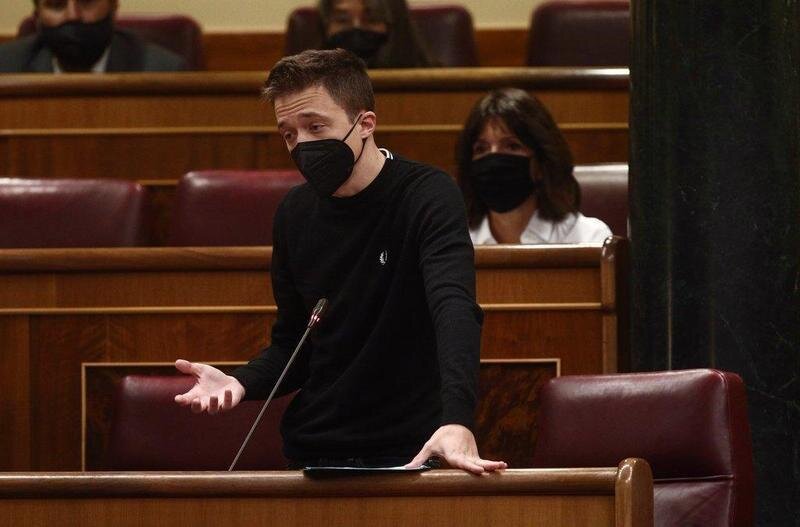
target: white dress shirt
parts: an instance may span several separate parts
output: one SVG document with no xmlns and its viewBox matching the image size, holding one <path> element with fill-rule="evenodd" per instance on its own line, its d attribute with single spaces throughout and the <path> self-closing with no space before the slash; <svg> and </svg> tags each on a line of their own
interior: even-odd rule
<svg viewBox="0 0 800 527">
<path fill-rule="evenodd" d="M 522 233 L 520 243 L 525 244 L 565 244 L 601 242 L 613 234 L 609 227 L 599 219 L 585 216 L 579 212 L 569 214 L 559 222 L 541 219 L 538 209 L 532 216 L 528 224 Z M 498 244 L 491 232 L 488 215 L 482 219 L 478 227 L 470 230 L 470 235 L 474 245 L 491 244 Z"/>
</svg>

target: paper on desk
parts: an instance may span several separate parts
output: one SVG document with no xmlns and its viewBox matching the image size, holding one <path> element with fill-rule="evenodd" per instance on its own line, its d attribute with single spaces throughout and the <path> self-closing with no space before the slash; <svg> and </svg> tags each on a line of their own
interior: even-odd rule
<svg viewBox="0 0 800 527">
<path fill-rule="evenodd" d="M 310 475 L 325 474 L 350 473 L 348 474 L 359 473 L 397 472 L 421 472 L 432 468 L 424 463 L 422 466 L 411 468 L 406 468 L 403 466 L 381 467 L 364 467 L 342 466 L 309 466 L 304 468 L 303 472 Z"/>
</svg>

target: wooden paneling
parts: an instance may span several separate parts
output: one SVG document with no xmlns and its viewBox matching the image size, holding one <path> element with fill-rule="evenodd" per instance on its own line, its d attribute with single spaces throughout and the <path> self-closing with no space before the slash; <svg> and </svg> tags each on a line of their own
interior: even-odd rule
<svg viewBox="0 0 800 527">
<path fill-rule="evenodd" d="M 173 182 L 189 171 L 207 169 L 262 169 L 295 168 L 289 153 L 273 127 L 235 128 L 131 129 L 76 129 L 72 130 L 0 131 L 0 162 L 4 174 L 35 178 L 65 177 L 74 178 L 104 178 L 143 181 L 161 180 Z M 461 127 L 457 125 L 428 126 L 424 125 L 385 125 L 376 135 L 377 144 L 403 156 L 439 167 L 455 176 L 455 146 Z M 600 125 L 596 127 L 574 127 L 567 125 L 563 131 L 578 164 L 615 161 L 627 162 L 627 129 Z"/>
<path fill-rule="evenodd" d="M 81 440 L 80 427 L 74 426 L 81 421 L 80 390 L 80 362 L 105 360 L 108 331 L 105 317 L 97 315 L 85 317 L 64 316 L 52 321 L 31 316 L 30 352 L 31 372 L 30 386 L 32 403 L 31 420 L 32 469 L 70 470 L 75 468 L 74 460 L 81 452 L 74 447 Z"/>
<path fill-rule="evenodd" d="M 152 73 L 54 76 L 45 74 L 0 75 L 0 129 L 156 128 L 187 127 L 274 126 L 275 118 L 269 105 L 259 95 L 266 72 L 237 72 L 156 74 Z M 536 94 L 549 109 L 559 124 L 599 123 L 626 125 L 628 118 L 628 69 L 528 68 L 452 68 L 448 69 L 376 70 L 370 72 L 375 91 L 379 130 L 382 125 L 462 125 L 472 105 L 489 89 L 515 85 Z"/>
<path fill-rule="evenodd" d="M 274 153 L 267 150 L 266 133 L 247 134 L 213 131 L 209 132 L 190 130 L 182 134 L 164 134 L 157 131 L 135 131 L 131 133 L 108 133 L 103 130 L 95 131 L 87 130 L 85 134 L 58 134 L 22 135 L 6 134 L 8 143 L 3 173 L 22 177 L 39 178 L 65 177 L 70 178 L 100 178 L 134 180 L 176 180 L 182 175 L 194 169 L 220 168 L 247 169 L 264 167 L 266 156 Z"/>
<path fill-rule="evenodd" d="M 283 31 L 270 32 L 214 32 L 204 34 L 207 69 L 222 71 L 267 70 L 283 56 L 285 40 Z M 481 28 L 474 31 L 479 65 L 483 67 L 509 67 L 524 66 L 526 57 L 528 32 L 527 28 Z"/>
<path fill-rule="evenodd" d="M 225 273 L 211 272 L 186 273 L 178 271 L 155 273 L 120 272 L 116 273 L 77 273 L 54 276 L 35 274 L 7 275 L 8 285 L 0 290 L 0 301 L 18 308 L 40 309 L 39 313 L 46 313 L 48 308 L 94 308 L 105 309 L 120 308 L 185 306 L 192 305 L 200 307 L 215 306 L 257 307 L 263 311 L 269 307 L 263 303 L 272 301 L 271 286 L 267 275 L 263 273 L 238 273 L 233 276 Z"/>
<path fill-rule="evenodd" d="M 475 35 L 479 65 L 483 67 L 515 67 L 524 65 L 527 54 L 528 29 L 515 28 L 483 28 L 475 31 Z"/>
<path fill-rule="evenodd" d="M 29 339 L 30 335 L 29 320 L 27 316 L 0 317 L 0 381 L 4 402 L 0 407 L 0 421 L 3 431 L 0 435 L 0 467 L 6 470 L 28 470 L 31 466 L 31 446 L 30 441 L 31 421 L 30 360 Z"/>
<path fill-rule="evenodd" d="M 457 470 L 402 474 L 382 474 L 313 478 L 297 472 L 223 473 L 122 473 L 0 474 L 0 517 L 12 519 L 14 526 L 41 525 L 54 522 L 91 526 L 100 525 L 251 525 L 255 523 L 307 526 L 412 525 L 502 525 L 506 526 L 537 525 L 565 526 L 584 525 L 638 527 L 652 525 L 653 480 L 645 460 L 626 459 L 616 468 L 507 470 L 478 478 Z"/>
<path fill-rule="evenodd" d="M 562 374 L 566 375 L 603 373 L 603 356 L 597 343 L 602 342 L 602 319 L 599 310 L 489 311 L 485 309 L 482 337 L 482 358 L 512 358 L 516 359 L 562 357 Z"/>
<path fill-rule="evenodd" d="M 4 410 L 17 428 L 0 431 L 0 445 L 8 445 L 19 457 L 0 457 L 3 469 L 67 470 L 80 468 L 80 378 L 82 362 L 170 362 L 179 357 L 205 361 L 247 360 L 266 344 L 275 313 L 269 276 L 270 247 L 234 248 L 37 249 L 0 251 L 0 358 L 6 380 L 19 407 Z M 622 282 L 609 279 L 620 262 L 615 256 L 625 241 L 619 240 L 607 246 L 501 246 L 476 248 L 478 299 L 486 313 L 482 339 L 482 359 L 561 359 L 562 374 L 611 372 L 617 363 L 617 341 L 625 341 L 617 324 L 617 291 L 607 291 Z M 26 462 L 26 447 L 16 442 L 30 438 L 30 456 Z"/>
<path fill-rule="evenodd" d="M 283 30 L 273 32 L 206 32 L 203 37 L 206 56 L 206 68 L 211 71 L 226 71 L 267 70 L 284 55 L 285 38 Z M 475 36 L 479 65 L 483 67 L 512 67 L 525 65 L 528 28 L 483 28 L 475 30 Z"/>
<path fill-rule="evenodd" d="M 559 375 L 559 361 L 552 359 L 496 360 L 482 359 L 479 375 L 479 400 L 476 411 L 474 431 L 480 454 L 484 459 L 503 460 L 512 468 L 533 468 L 533 448 L 538 432 L 539 392 L 547 381 Z"/>
<path fill-rule="evenodd" d="M 206 61 L 206 69 L 210 71 L 245 71 L 256 70 L 267 71 L 283 56 L 285 41 L 284 32 L 266 32 L 249 31 L 245 32 L 205 32 L 203 38 Z"/>
<path fill-rule="evenodd" d="M 243 313 L 202 314 L 105 315 L 77 315 L 31 316 L 31 362 L 35 364 L 30 387 L 33 400 L 31 449 L 36 453 L 31 468 L 39 470 L 75 470 L 80 468 L 81 450 L 81 364 L 88 362 L 117 362 L 174 360 L 181 357 L 210 362 L 221 358 L 245 361 L 268 343 L 268 329 L 274 321 L 274 316 Z"/>
<path fill-rule="evenodd" d="M 552 267 L 545 272 L 533 273 L 524 268 L 508 268 L 496 269 L 489 273 L 478 272 L 476 280 L 477 295 L 485 303 L 492 304 L 496 303 L 513 304 L 535 301 L 540 304 L 559 303 L 586 303 L 597 302 L 600 294 L 600 284 L 597 267 L 572 267 L 564 268 Z"/>
<path fill-rule="evenodd" d="M 532 498 L 513 496 L 487 496 L 452 499 L 432 497 L 407 498 L 393 497 L 367 499 L 361 498 L 321 498 L 312 499 L 270 498 L 224 499 L 216 497 L 188 499 L 173 498 L 135 499 L 106 498 L 102 500 L 81 499 L 7 500 L 0 502 L 0 510 L 19 527 L 51 525 L 55 519 L 86 527 L 101 526 L 157 526 L 161 527 L 218 526 L 279 525 L 283 527 L 353 527 L 379 525 L 388 527 L 414 525 L 437 527 L 456 525 L 463 527 L 497 525 L 510 527 L 535 525 L 562 526 L 588 525 L 599 526 L 625 525 L 614 523 L 613 497 L 575 496 L 556 497 L 545 495 Z"/>
</svg>

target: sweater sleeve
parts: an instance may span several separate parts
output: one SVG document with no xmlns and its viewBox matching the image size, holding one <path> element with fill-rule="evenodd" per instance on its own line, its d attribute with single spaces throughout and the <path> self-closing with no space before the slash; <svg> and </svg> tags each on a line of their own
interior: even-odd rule
<svg viewBox="0 0 800 527">
<path fill-rule="evenodd" d="M 480 340 L 483 315 L 475 299 L 475 283 L 474 252 L 468 230 L 463 200 L 458 189 L 450 177 L 443 173 L 437 172 L 431 176 L 424 178 L 416 195 L 418 206 L 414 211 L 418 229 L 419 259 L 427 300 L 435 331 L 441 380 L 442 416 L 441 424 L 459 424 L 473 429 L 477 395 L 477 384 L 480 354 Z"/>
<path fill-rule="evenodd" d="M 287 247 L 286 242 L 284 201 L 276 213 L 273 229 L 273 252 L 271 264 L 271 276 L 273 291 L 277 306 L 277 319 L 272 328 L 270 345 L 247 364 L 235 370 L 231 375 L 237 379 L 245 389 L 245 400 L 265 399 L 271 391 L 305 330 L 309 314 L 305 308 L 301 297 L 295 288 L 287 263 Z M 308 376 L 308 367 L 311 343 L 307 340 L 304 348 L 300 350 L 276 394 L 278 396 L 290 393 L 300 388 Z"/>
</svg>

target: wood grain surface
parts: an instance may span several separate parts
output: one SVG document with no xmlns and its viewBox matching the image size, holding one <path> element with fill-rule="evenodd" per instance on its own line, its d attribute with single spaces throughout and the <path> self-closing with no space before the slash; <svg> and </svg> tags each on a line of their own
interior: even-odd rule
<svg viewBox="0 0 800 527">
<path fill-rule="evenodd" d="M 16 525 L 40 525 L 56 521 L 90 526 L 101 525 L 252 525 L 253 521 L 284 525 L 497 525 L 521 525 L 650 527 L 652 523 L 652 480 L 645 460 L 627 459 L 616 468 L 507 470 L 477 478 L 460 471 L 438 470 L 417 474 L 383 474 L 312 479 L 297 472 L 221 473 L 0 473 L 0 518 Z"/>
</svg>

